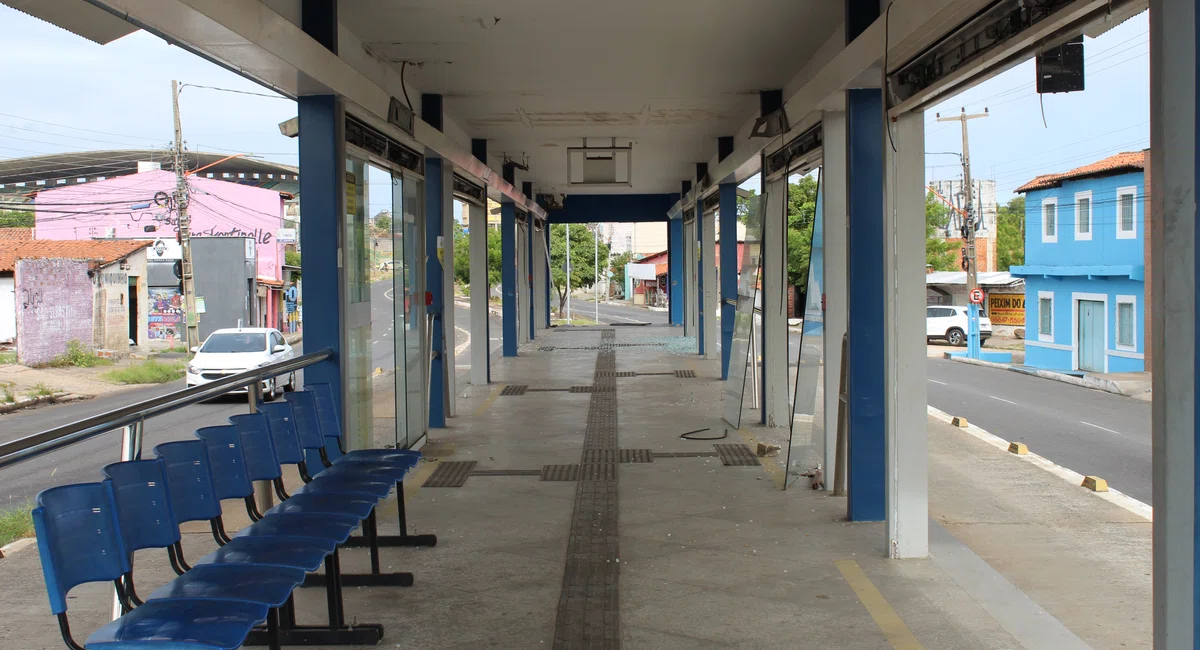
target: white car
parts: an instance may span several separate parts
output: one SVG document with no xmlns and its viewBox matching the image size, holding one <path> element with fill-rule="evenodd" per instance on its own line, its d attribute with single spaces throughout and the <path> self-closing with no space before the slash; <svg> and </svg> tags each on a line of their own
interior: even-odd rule
<svg viewBox="0 0 1200 650">
<path fill-rule="evenodd" d="M 944 339 L 953 346 L 965 345 L 967 341 L 968 321 L 968 310 L 966 306 L 941 305 L 927 307 L 927 340 L 936 339 Z M 992 335 L 992 325 L 990 319 L 981 314 L 979 323 L 981 343 Z"/>
<path fill-rule="evenodd" d="M 195 354 L 188 364 L 186 370 L 186 382 L 188 387 L 201 385 L 272 363 L 294 358 L 294 351 L 278 330 L 269 328 L 230 328 L 214 331 L 202 345 L 192 350 Z M 262 381 L 261 391 L 264 400 L 271 401 L 282 391 L 291 391 L 295 389 L 295 373 Z"/>
</svg>

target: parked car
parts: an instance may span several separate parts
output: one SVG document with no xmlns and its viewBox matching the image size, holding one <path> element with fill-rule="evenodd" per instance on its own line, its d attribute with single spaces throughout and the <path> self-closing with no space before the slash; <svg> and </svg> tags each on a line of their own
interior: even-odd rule
<svg viewBox="0 0 1200 650">
<path fill-rule="evenodd" d="M 944 339 L 953 346 L 965 345 L 967 341 L 968 321 L 968 308 L 964 306 L 927 306 L 927 340 L 938 339 Z M 979 323 L 981 343 L 992 335 L 992 325 L 990 319 L 981 314 Z"/>
<path fill-rule="evenodd" d="M 272 363 L 293 358 L 294 352 L 279 330 L 268 328 L 228 328 L 214 331 L 202 345 L 192 349 L 194 356 L 186 366 L 186 382 L 188 387 L 198 386 Z M 261 392 L 264 400 L 271 401 L 281 392 L 294 390 L 296 385 L 294 372 L 287 375 L 262 381 Z"/>
</svg>

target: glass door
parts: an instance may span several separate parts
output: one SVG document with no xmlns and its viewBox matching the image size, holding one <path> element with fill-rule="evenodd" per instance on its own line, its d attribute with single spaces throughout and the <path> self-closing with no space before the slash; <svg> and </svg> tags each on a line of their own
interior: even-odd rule
<svg viewBox="0 0 1200 650">
<path fill-rule="evenodd" d="M 368 234 L 368 218 L 367 163 L 365 157 L 347 153 L 345 168 L 345 215 L 343 236 L 344 242 L 344 290 L 343 303 L 345 330 L 343 345 L 344 364 L 343 368 L 345 428 L 347 449 L 363 449 L 373 447 L 374 422 L 372 380 L 372 329 Z"/>
<path fill-rule="evenodd" d="M 393 198 L 393 250 L 397 260 L 393 283 L 395 330 L 394 344 L 396 363 L 396 448 L 408 448 L 418 443 L 426 432 L 427 359 L 426 344 L 424 275 L 425 265 L 424 235 L 422 212 L 423 180 L 414 175 L 392 172 Z"/>
</svg>

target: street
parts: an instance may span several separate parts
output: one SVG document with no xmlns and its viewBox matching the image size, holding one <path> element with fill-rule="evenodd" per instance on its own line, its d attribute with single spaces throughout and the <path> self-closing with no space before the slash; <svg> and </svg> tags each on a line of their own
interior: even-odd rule
<svg viewBox="0 0 1200 650">
<path fill-rule="evenodd" d="M 1008 371 L 933 358 L 928 359 L 928 404 L 952 415 L 957 415 L 1003 439 L 1025 442 L 1031 451 L 1074 471 L 1104 478 L 1112 487 L 1152 506 L 1151 467 L 1150 403 L 1123 396 Z"/>
<path fill-rule="evenodd" d="M 5 468 L 0 474 L 0 509 L 23 502 L 41 490 L 56 485 L 100 480 L 99 470 L 105 464 L 119 460 L 119 433 L 110 432 L 48 455 Z M 166 384 L 142 387 L 102 398 L 17 412 L 0 416 L 0 442 L 6 442 L 162 395 L 183 388 L 183 379 Z M 230 396 L 168 413 L 147 421 L 145 429 L 144 455 L 151 456 L 154 445 L 169 441 L 189 438 L 194 430 L 201 427 L 224 424 L 229 416 L 247 412 L 245 397 Z M 391 280 L 373 283 L 372 292 L 373 337 L 372 356 L 374 367 L 389 369 L 393 367 L 393 353 Z M 456 306 L 455 311 L 457 331 L 456 344 L 461 350 L 456 359 L 460 384 L 467 381 L 464 366 L 469 365 L 470 346 L 460 347 L 469 341 L 469 310 Z M 297 354 L 303 354 L 303 343 L 293 346 Z M 494 332 L 501 328 L 494 319 Z"/>
</svg>

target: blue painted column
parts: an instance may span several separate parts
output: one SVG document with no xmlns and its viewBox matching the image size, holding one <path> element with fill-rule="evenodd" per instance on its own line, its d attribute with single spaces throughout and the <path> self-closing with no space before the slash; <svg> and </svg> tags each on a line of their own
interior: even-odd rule
<svg viewBox="0 0 1200 650">
<path fill-rule="evenodd" d="M 847 91 L 848 215 L 850 236 L 848 244 L 848 363 L 849 419 L 848 471 L 849 481 L 848 517 L 854 521 L 884 520 L 886 507 L 885 382 L 885 328 L 881 326 L 879 315 L 886 313 L 884 268 L 880 261 L 885 259 L 883 218 L 884 142 L 882 93 L 877 89 L 853 89 Z"/>
<path fill-rule="evenodd" d="M 502 298 L 502 341 L 503 357 L 516 357 L 518 348 L 517 280 L 515 203 L 505 202 L 501 204 L 501 256 L 502 274 L 501 278 Z"/>
<path fill-rule="evenodd" d="M 668 282 L 669 320 L 670 324 L 682 326 L 684 322 L 683 275 L 683 227 L 682 216 L 668 221 Z"/>
<path fill-rule="evenodd" d="M 531 341 L 535 339 L 537 326 L 535 305 L 536 293 L 534 282 L 535 275 L 534 270 L 536 256 L 534 252 L 535 240 L 535 226 L 536 217 L 530 212 L 527 217 L 527 239 L 528 245 L 526 257 L 529 267 L 523 271 L 528 273 L 529 298 L 528 317 L 529 337 Z M 523 194 L 528 198 L 533 199 L 532 182 L 526 181 L 522 185 Z"/>
<path fill-rule="evenodd" d="M 443 238 L 443 221 L 441 213 L 443 198 L 443 167 L 445 160 L 438 158 L 425 158 L 425 184 L 426 280 L 426 291 L 432 295 L 432 303 L 426 308 L 432 316 L 431 353 L 429 387 L 429 427 L 434 428 L 444 428 L 446 420 L 444 387 L 446 382 L 445 351 L 446 347 L 444 317 L 445 302 L 444 297 L 444 287 L 445 275 L 442 262 L 437 254 L 439 240 Z"/>
<path fill-rule="evenodd" d="M 342 275 L 338 260 L 338 249 L 346 189 L 344 141 L 339 127 L 343 117 L 341 100 L 333 95 L 301 96 L 297 101 L 299 122 L 302 133 L 299 137 L 299 160 L 304 172 L 300 182 L 301 191 L 305 193 L 310 217 L 301 221 L 300 238 L 305 243 L 301 272 L 310 274 L 305 280 L 305 310 L 309 316 L 303 324 L 306 351 L 313 352 L 328 348 L 335 352 L 331 358 L 306 368 L 303 374 L 306 384 L 329 383 L 332 387 L 341 413 L 342 387 L 341 375 L 342 323 Z"/>
<path fill-rule="evenodd" d="M 720 263 L 721 329 L 721 346 L 722 378 L 727 380 L 733 339 L 738 289 L 737 238 L 737 184 L 727 183 L 719 186 L 719 211 L 718 216 L 720 227 Z"/>
<path fill-rule="evenodd" d="M 698 196 L 695 205 L 695 220 L 694 224 L 699 252 L 695 254 L 696 264 L 696 297 L 698 309 L 697 330 L 698 354 L 702 356 L 706 354 L 705 323 L 705 313 L 706 307 L 704 299 L 704 275 L 703 263 L 705 246 L 714 247 L 715 242 L 705 242 L 703 223 L 704 219 L 703 210 L 703 203 Z M 707 163 L 696 163 L 696 183 L 698 190 L 707 174 Z"/>
</svg>

